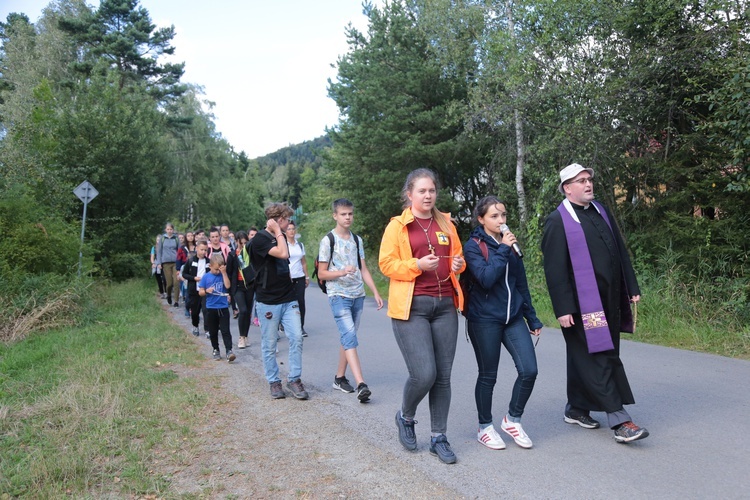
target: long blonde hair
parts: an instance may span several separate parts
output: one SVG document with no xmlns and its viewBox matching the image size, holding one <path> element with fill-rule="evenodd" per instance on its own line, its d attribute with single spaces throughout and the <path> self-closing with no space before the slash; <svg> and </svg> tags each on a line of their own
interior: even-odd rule
<svg viewBox="0 0 750 500">
<path fill-rule="evenodd" d="M 435 172 L 426 168 L 419 168 L 410 172 L 407 176 L 402 192 L 402 199 L 404 203 L 404 208 L 409 208 L 411 205 L 408 195 L 412 190 L 417 180 L 424 178 L 428 178 L 432 180 L 437 190 L 439 190 L 439 183 Z M 450 224 L 443 214 L 434 205 L 431 210 L 431 215 L 437 222 L 441 230 L 445 233 L 449 235 L 452 231 Z"/>
</svg>

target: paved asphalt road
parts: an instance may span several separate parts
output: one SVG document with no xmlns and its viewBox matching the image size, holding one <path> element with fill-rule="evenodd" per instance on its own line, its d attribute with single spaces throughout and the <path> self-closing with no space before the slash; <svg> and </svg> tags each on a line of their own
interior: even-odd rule
<svg viewBox="0 0 750 500">
<path fill-rule="evenodd" d="M 459 460 L 456 465 L 444 465 L 428 452 L 430 427 L 427 398 L 420 404 L 416 417 L 419 448 L 416 452 L 408 452 L 400 446 L 394 421 L 407 372 L 384 309 L 378 312 L 373 299 L 367 298 L 359 335 L 359 350 L 364 376 L 373 393 L 370 404 L 358 404 L 355 395 L 331 390 L 338 357 L 338 336 L 325 295 L 313 284 L 307 291 L 307 329 L 310 335 L 304 342 L 303 380 L 312 398 L 325 400 L 333 418 L 365 435 L 369 442 L 403 463 L 405 475 L 415 468 L 469 498 L 750 498 L 750 362 L 627 341 L 622 342 L 622 357 L 637 403 L 627 408 L 636 422 L 652 433 L 647 439 L 625 445 L 616 443 L 609 429 L 588 430 L 562 422 L 565 399 L 565 364 L 564 343 L 559 329 L 545 328 L 536 350 L 540 373 L 522 421 L 535 446 L 530 450 L 521 449 L 508 437 L 506 450 L 492 451 L 476 442 L 477 418 L 473 393 L 477 370 L 472 348 L 465 339 L 463 318 L 459 318 L 459 339 L 452 380 L 453 395 L 447 436 Z M 505 413 L 516 372 L 509 354 L 502 352 L 499 379 L 495 391 L 493 415 L 497 423 Z M 258 328 L 250 328 L 251 348 L 239 352 L 238 363 L 261 373 Z M 286 339 L 279 343 L 281 370 L 286 373 Z M 605 414 L 591 413 L 594 418 L 606 423 Z M 231 329 L 236 343 L 237 332 L 234 320 Z"/>
</svg>

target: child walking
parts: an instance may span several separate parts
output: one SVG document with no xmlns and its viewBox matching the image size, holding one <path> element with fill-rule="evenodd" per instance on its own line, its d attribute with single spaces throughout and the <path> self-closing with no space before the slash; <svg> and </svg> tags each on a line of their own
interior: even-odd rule
<svg viewBox="0 0 750 500">
<path fill-rule="evenodd" d="M 209 272 L 205 273 L 198 284 L 200 296 L 206 297 L 206 314 L 205 321 L 208 327 L 210 340 L 213 348 L 213 357 L 216 361 L 221 360 L 218 337 L 219 330 L 221 331 L 226 353 L 226 359 L 230 362 L 234 361 L 236 357 L 232 350 L 232 339 L 230 331 L 229 290 L 231 285 L 223 255 L 218 252 L 211 255 L 209 265 Z"/>
</svg>

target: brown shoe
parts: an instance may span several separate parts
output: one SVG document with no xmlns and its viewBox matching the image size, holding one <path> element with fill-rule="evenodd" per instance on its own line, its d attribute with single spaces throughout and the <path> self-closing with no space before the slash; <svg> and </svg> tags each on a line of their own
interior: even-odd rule
<svg viewBox="0 0 750 500">
<path fill-rule="evenodd" d="M 295 380 L 287 383 L 287 388 L 291 391 L 295 398 L 303 400 L 307 400 L 309 396 L 302 383 L 300 379 Z"/>
<path fill-rule="evenodd" d="M 285 398 L 285 393 L 283 390 L 281 381 L 277 381 L 270 383 L 270 389 L 271 395 L 273 399 L 280 399 Z"/>
</svg>

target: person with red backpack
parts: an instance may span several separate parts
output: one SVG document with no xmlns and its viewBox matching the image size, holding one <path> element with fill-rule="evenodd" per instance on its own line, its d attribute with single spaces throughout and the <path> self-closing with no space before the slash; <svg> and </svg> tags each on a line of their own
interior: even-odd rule
<svg viewBox="0 0 750 500">
<path fill-rule="evenodd" d="M 521 417 L 534 386 L 538 370 L 534 344 L 530 335 L 540 336 L 542 325 L 533 307 L 523 262 L 514 249 L 516 238 L 505 226 L 507 214 L 505 203 L 494 196 L 488 196 L 479 201 L 474 213 L 477 225 L 463 248 L 471 284 L 464 313 L 467 319 L 468 334 L 475 352 L 478 365 L 478 376 L 475 388 L 475 397 L 479 422 L 477 438 L 480 443 L 493 450 L 505 449 L 505 444 L 493 425 L 492 410 L 492 397 L 497 378 L 501 348 L 503 344 L 512 357 L 518 373 L 512 392 L 508 412 L 501 421 L 500 429 L 513 438 L 521 448 L 532 448 L 532 442 L 521 425 Z"/>
</svg>

